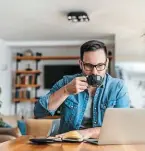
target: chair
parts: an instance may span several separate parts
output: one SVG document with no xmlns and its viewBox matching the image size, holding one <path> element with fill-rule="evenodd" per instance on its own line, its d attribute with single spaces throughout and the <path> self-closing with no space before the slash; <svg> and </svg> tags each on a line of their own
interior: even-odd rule
<svg viewBox="0 0 145 151">
<path fill-rule="evenodd" d="M 58 132 L 59 127 L 60 119 L 27 119 L 26 122 L 26 135 L 38 136 L 42 136 L 45 137 L 51 135 L 51 136 L 55 136 Z"/>
</svg>

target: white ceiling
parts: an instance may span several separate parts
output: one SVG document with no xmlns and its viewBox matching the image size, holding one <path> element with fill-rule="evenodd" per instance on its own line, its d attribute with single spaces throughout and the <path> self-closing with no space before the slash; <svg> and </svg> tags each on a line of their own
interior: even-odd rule
<svg viewBox="0 0 145 151">
<path fill-rule="evenodd" d="M 108 39 L 112 40 L 112 35 L 119 35 L 120 38 L 129 39 L 133 37 L 139 41 L 141 37 L 145 30 L 145 0 L 0 0 L 0 38 L 10 42 L 17 41 L 38 41 L 61 40 L 81 40 L 98 38 L 101 39 Z M 90 18 L 90 22 L 86 23 L 72 23 L 68 22 L 66 15 L 68 11 L 75 11 L 82 10 L 87 12 Z"/>
</svg>

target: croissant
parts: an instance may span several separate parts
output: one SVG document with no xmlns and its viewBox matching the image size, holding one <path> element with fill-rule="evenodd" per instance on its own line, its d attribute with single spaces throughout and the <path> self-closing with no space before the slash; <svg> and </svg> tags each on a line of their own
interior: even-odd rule
<svg viewBox="0 0 145 151">
<path fill-rule="evenodd" d="M 66 133 L 65 133 L 63 137 L 63 139 L 82 139 L 83 138 L 81 134 L 79 132 L 75 131 L 70 131 Z"/>
</svg>

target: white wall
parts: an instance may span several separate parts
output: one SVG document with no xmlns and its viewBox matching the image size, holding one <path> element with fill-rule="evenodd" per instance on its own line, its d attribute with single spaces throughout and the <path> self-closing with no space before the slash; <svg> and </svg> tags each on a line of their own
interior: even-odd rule
<svg viewBox="0 0 145 151">
<path fill-rule="evenodd" d="M 143 37 L 140 37 L 142 36 L 138 34 L 138 35 L 130 33 L 129 32 L 127 36 L 127 31 L 123 31 L 122 33 L 120 32 L 116 33 L 115 40 L 115 51 L 116 57 L 115 55 L 116 62 L 124 62 L 122 61 L 129 62 L 145 62 L 145 41 Z"/>
<path fill-rule="evenodd" d="M 144 108 L 145 106 L 145 63 L 141 62 L 119 62 L 121 63 L 116 63 L 116 65 L 120 67 L 123 77 L 124 80 L 128 89 L 131 102 L 132 106 L 134 106 L 136 108 Z"/>
<path fill-rule="evenodd" d="M 0 110 L 0 112 L 3 114 L 7 114 L 5 115 L 11 114 L 11 106 L 12 108 L 11 103 L 12 105 L 11 96 L 11 58 L 12 60 L 11 52 L 9 48 L 10 47 L 7 47 L 5 42 L 2 40 L 0 40 L 0 87 L 2 88 L 2 92 L 0 96 L 0 100 L 3 102 L 2 107 Z"/>
<path fill-rule="evenodd" d="M 139 82 L 144 83 L 145 79 L 145 41 L 143 37 L 141 37 L 141 35 L 134 33 L 129 33 L 127 30 L 116 34 L 115 42 L 116 50 L 116 65 L 120 66 L 121 69 L 122 67 L 123 76 L 124 74 L 124 79 L 128 89 L 132 105 L 137 108 L 144 107 L 145 107 L 145 91 L 144 86 L 139 86 Z"/>
</svg>

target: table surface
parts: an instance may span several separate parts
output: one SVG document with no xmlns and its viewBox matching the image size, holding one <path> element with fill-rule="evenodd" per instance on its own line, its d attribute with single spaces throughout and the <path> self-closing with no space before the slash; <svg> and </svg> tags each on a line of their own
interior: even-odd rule
<svg viewBox="0 0 145 151">
<path fill-rule="evenodd" d="M 85 143 L 84 142 L 80 143 L 56 143 L 41 145 L 31 144 L 29 141 L 29 136 L 23 136 L 14 140 L 8 141 L 0 144 L 0 151 L 33 151 L 31 150 L 40 151 L 49 151 L 47 150 L 54 151 L 145 151 L 145 144 L 135 145 L 105 145 L 101 146 Z"/>
</svg>

